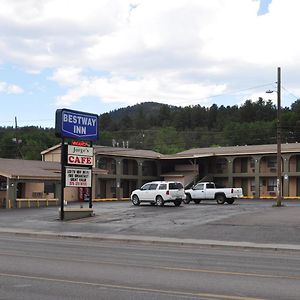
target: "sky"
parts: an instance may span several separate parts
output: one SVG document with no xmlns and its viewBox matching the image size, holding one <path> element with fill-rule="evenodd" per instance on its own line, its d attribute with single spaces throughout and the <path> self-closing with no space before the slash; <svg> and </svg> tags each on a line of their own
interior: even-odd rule
<svg viewBox="0 0 300 300">
<path fill-rule="evenodd" d="M 300 42 L 297 31 L 300 1 L 295 0 L 74 0 L 0 0 L 0 126 L 15 126 L 15 117 L 19 126 L 55 127 L 55 111 L 64 108 L 99 114 L 130 105 L 150 101 L 180 106 L 199 105 L 208 107 L 212 105 L 242 105 L 247 98 L 256 101 L 260 97 L 276 102 L 277 93 L 265 94 L 266 90 L 277 90 L 277 67 L 281 67 L 282 85 L 282 106 L 289 106 L 300 97 Z"/>
</svg>

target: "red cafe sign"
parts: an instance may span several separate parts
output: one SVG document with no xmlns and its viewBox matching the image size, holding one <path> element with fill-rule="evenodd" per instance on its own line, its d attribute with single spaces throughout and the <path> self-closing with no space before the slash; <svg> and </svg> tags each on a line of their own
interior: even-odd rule
<svg viewBox="0 0 300 300">
<path fill-rule="evenodd" d="M 81 165 L 93 165 L 93 157 L 87 156 L 70 155 L 68 155 L 68 164 Z"/>
</svg>

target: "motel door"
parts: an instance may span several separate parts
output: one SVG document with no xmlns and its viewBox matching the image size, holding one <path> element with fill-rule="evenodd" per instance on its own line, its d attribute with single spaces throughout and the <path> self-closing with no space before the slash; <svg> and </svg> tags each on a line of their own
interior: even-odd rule
<svg viewBox="0 0 300 300">
<path fill-rule="evenodd" d="M 17 198 L 25 198 L 25 183 L 23 183 L 19 182 L 17 185 Z"/>
<path fill-rule="evenodd" d="M 298 177 L 297 176 L 297 181 L 296 192 L 296 196 L 300 196 L 300 178 Z"/>
<path fill-rule="evenodd" d="M 246 196 L 248 196 L 248 178 L 243 178 L 242 181 L 241 186 L 243 191 L 243 195 Z"/>
</svg>

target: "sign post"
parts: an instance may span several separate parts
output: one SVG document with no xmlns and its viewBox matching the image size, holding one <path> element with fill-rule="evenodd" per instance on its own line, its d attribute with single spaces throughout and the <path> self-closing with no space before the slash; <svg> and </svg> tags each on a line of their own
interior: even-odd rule
<svg viewBox="0 0 300 300">
<path fill-rule="evenodd" d="M 61 145 L 61 202 L 60 219 L 63 220 L 64 220 L 64 196 L 65 178 L 65 161 L 66 153 L 65 140 L 62 136 Z"/>
<path fill-rule="evenodd" d="M 64 221 L 64 187 L 85 187 L 90 189 L 89 204 L 89 208 L 92 208 L 92 181 L 93 152 L 92 141 L 98 140 L 99 136 L 99 115 L 84 112 L 65 109 L 58 109 L 56 112 L 56 118 L 55 135 L 61 138 L 61 206 L 60 219 Z M 67 145 L 65 143 L 66 138 L 74 140 L 71 144 Z"/>
</svg>

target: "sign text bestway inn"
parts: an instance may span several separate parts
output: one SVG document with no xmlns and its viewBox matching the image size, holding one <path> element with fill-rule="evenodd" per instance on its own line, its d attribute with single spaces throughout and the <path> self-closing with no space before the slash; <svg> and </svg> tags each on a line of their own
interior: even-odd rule
<svg viewBox="0 0 300 300">
<path fill-rule="evenodd" d="M 98 115 L 71 110 L 65 109 L 60 109 L 56 111 L 56 134 L 58 137 L 67 138 L 80 139 L 89 141 L 93 141 L 98 140 L 99 136 L 98 128 L 99 124 L 98 119 Z"/>
</svg>

